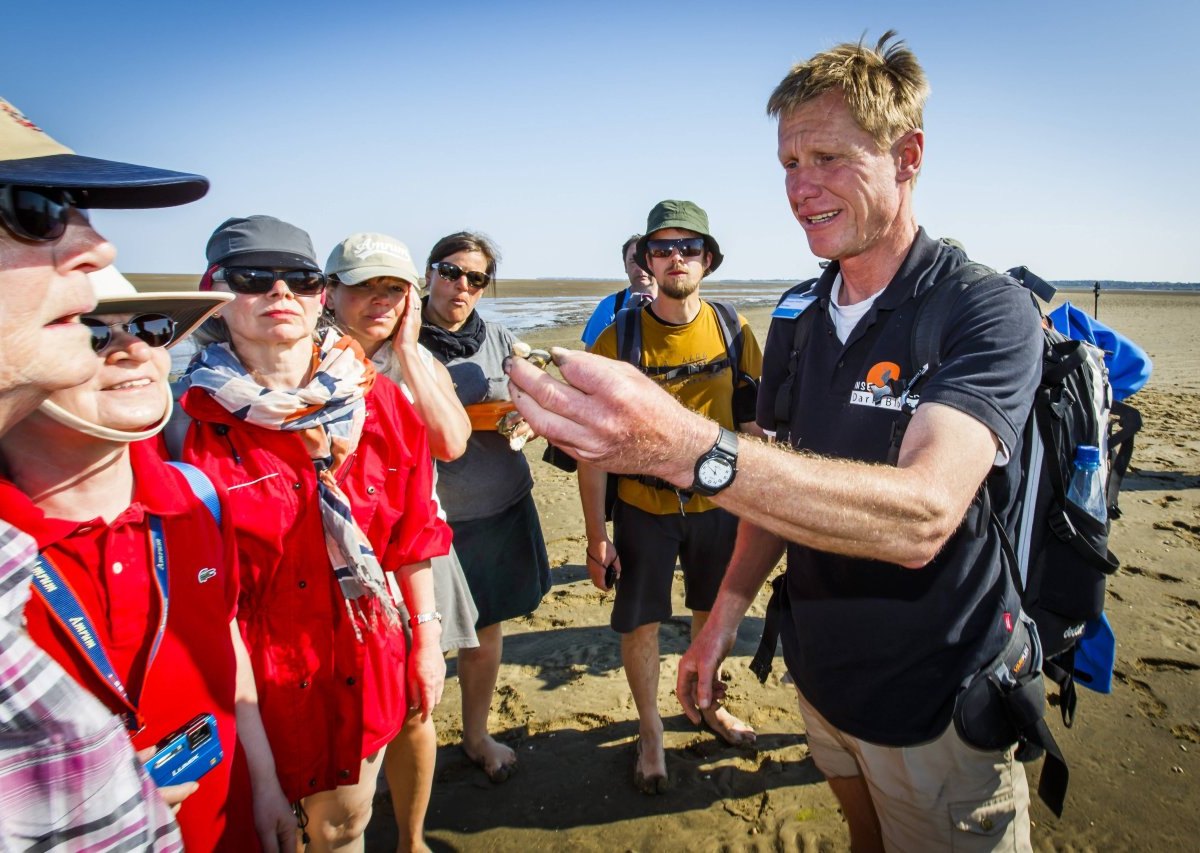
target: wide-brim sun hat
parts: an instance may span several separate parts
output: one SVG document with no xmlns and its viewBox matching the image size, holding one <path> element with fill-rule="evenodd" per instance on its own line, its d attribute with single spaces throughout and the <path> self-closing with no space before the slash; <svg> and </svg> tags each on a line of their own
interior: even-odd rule
<svg viewBox="0 0 1200 853">
<path fill-rule="evenodd" d="M 358 232 L 344 239 L 332 250 L 326 263 L 324 271 L 327 276 L 336 277 L 339 283 L 346 285 L 359 285 L 373 278 L 388 277 L 403 280 L 414 286 L 419 286 L 419 274 L 407 246 L 402 242 L 384 234 L 372 232 Z"/>
<path fill-rule="evenodd" d="M 703 237 L 707 250 L 712 256 L 712 261 L 706 272 L 706 275 L 715 271 L 723 261 L 723 255 L 716 240 L 711 234 L 707 213 L 693 202 L 684 200 L 664 200 L 655 205 L 648 215 L 645 235 L 637 241 L 635 253 L 635 262 L 649 274 L 650 270 L 646 255 L 647 242 L 657 231 L 674 228 L 691 231 Z"/>
<path fill-rule="evenodd" d="M 170 207 L 194 201 L 206 195 L 210 182 L 202 176 L 127 163 L 81 156 L 53 139 L 6 100 L 0 98 L 0 184 L 69 190 L 75 192 L 80 207 L 125 209 Z"/>
<path fill-rule="evenodd" d="M 89 274 L 98 305 L 90 314 L 135 314 L 158 313 L 171 317 L 176 322 L 176 334 L 167 347 L 173 347 L 189 335 L 220 307 L 236 298 L 232 293 L 212 291 L 204 292 L 140 292 L 112 265 Z"/>
</svg>

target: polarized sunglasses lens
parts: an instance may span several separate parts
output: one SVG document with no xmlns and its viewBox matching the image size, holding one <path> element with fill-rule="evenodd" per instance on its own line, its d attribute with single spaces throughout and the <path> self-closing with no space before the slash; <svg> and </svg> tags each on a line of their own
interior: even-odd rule
<svg viewBox="0 0 1200 853">
<path fill-rule="evenodd" d="M 108 344 L 112 337 L 111 331 L 107 325 L 97 319 L 89 317 L 82 317 L 80 322 L 88 328 L 91 336 L 91 344 L 93 351 L 98 353 L 104 349 Z"/>
<path fill-rule="evenodd" d="M 473 288 L 477 289 L 481 289 L 487 286 L 489 279 L 488 274 L 477 271 L 471 271 L 466 274 L 468 285 Z"/>
<path fill-rule="evenodd" d="M 657 258 L 666 258 L 671 256 L 677 249 L 682 257 L 697 257 L 703 252 L 704 244 L 703 237 L 690 238 L 654 240 L 647 240 L 647 253 L 651 256 Z"/>
<path fill-rule="evenodd" d="M 274 272 L 270 270 L 242 267 L 229 267 L 224 270 L 224 277 L 232 292 L 244 294 L 260 294 L 268 292 L 274 284 L 275 278 Z"/>
<path fill-rule="evenodd" d="M 434 265 L 435 269 L 442 278 L 448 281 L 457 281 L 463 274 L 463 270 L 455 264 L 448 262 L 441 262 Z"/>
<path fill-rule="evenodd" d="M 38 241 L 53 241 L 62 236 L 65 231 L 70 209 L 70 205 L 61 191 L 18 188 L 12 190 L 12 223 L 21 236 Z"/>
<path fill-rule="evenodd" d="M 281 277 L 293 293 L 300 295 L 313 295 L 321 292 L 326 287 L 326 280 L 322 273 L 300 270 L 294 270 L 283 273 Z"/>
<path fill-rule="evenodd" d="M 159 314 L 149 314 L 136 317 L 128 324 L 127 329 L 130 333 L 149 345 L 153 347 L 163 347 L 170 343 L 174 337 L 176 326 L 175 321 L 169 317 Z"/>
</svg>

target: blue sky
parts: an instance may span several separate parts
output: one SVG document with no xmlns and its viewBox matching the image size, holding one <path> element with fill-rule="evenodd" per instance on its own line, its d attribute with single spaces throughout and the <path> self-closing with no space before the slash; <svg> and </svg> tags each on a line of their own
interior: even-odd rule
<svg viewBox="0 0 1200 853">
<path fill-rule="evenodd" d="M 925 66 L 933 91 L 925 113 L 926 160 L 916 195 L 917 220 L 932 233 L 961 239 L 975 258 L 1001 268 L 1024 263 L 1048 278 L 1200 281 L 1200 153 L 1200 72 L 1195 57 L 1200 5 L 1193 2 L 1097 2 L 753 3 L 586 3 L 361 2 L 342 5 L 302 2 L 78 2 L 8 4 L 0 72 L 2 94 L 60 141 L 85 154 L 199 172 L 214 184 L 207 198 L 190 206 L 153 212 L 97 212 L 93 220 L 119 247 L 118 265 L 128 272 L 199 272 L 207 236 L 227 216 L 269 212 L 309 230 L 321 261 L 335 242 L 355 230 L 383 231 L 405 240 L 420 259 L 438 237 L 463 227 L 484 230 L 500 244 L 503 277 L 619 277 L 619 245 L 660 198 L 691 198 L 706 208 L 726 258 L 719 277 L 799 279 L 816 265 L 787 205 L 766 98 L 791 64 L 836 43 L 896 28 Z"/>
</svg>

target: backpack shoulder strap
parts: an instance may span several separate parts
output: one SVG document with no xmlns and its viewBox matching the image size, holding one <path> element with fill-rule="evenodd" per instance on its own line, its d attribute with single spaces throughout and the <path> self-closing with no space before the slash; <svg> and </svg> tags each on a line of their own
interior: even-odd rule
<svg viewBox="0 0 1200 853">
<path fill-rule="evenodd" d="M 221 506 L 217 490 L 209 477 L 197 467 L 188 463 L 177 461 L 169 461 L 168 464 L 177 469 L 185 478 L 193 494 L 200 499 L 212 516 L 219 529 L 222 521 Z"/>
<path fill-rule="evenodd" d="M 781 305 L 789 296 L 796 295 L 813 297 L 794 320 L 793 338 L 787 365 L 787 372 L 776 393 L 774 408 L 774 418 L 777 442 L 787 444 L 790 440 L 790 409 L 792 392 L 799 364 L 819 315 L 818 309 L 814 307 L 818 302 L 814 293 L 818 279 L 814 278 L 801 283 L 787 292 L 780 300 Z"/>
<path fill-rule="evenodd" d="M 182 397 L 186 390 L 182 380 L 178 380 L 171 383 L 171 391 L 173 398 L 173 407 L 167 423 L 163 428 L 162 435 L 170 460 L 177 460 L 181 458 L 184 441 L 192 420 L 180 403 Z"/>
<path fill-rule="evenodd" d="M 626 309 L 617 313 L 614 321 L 616 328 L 617 358 L 640 368 L 642 351 L 641 318 L 642 309 Z"/>
<path fill-rule="evenodd" d="M 731 303 L 718 300 L 706 300 L 714 308 L 726 350 L 735 378 L 735 386 L 740 372 L 741 356 L 744 348 L 744 332 L 739 321 L 737 310 Z"/>
<path fill-rule="evenodd" d="M 924 365 L 926 377 L 940 365 L 942 336 L 951 307 L 964 289 L 988 277 L 999 274 L 987 266 L 972 261 L 957 268 L 936 282 L 921 296 L 911 340 L 912 363 L 915 370 L 921 370 Z"/>
<path fill-rule="evenodd" d="M 624 304 L 629 294 L 628 287 L 619 291 L 615 295 L 614 316 L 621 311 Z"/>
</svg>

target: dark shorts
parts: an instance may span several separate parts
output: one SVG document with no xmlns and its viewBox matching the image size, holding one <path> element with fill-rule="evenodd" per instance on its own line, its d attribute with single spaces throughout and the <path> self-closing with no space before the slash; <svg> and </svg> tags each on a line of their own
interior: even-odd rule
<svg viewBox="0 0 1200 853">
<path fill-rule="evenodd" d="M 612 629 L 624 634 L 643 625 L 664 621 L 672 615 L 671 589 L 677 560 L 683 568 L 686 606 L 693 611 L 711 611 L 733 550 L 738 522 L 736 516 L 718 508 L 699 513 L 659 515 L 648 513 L 618 499 L 614 511 L 614 541 L 622 567 L 611 618 Z"/>
<path fill-rule="evenodd" d="M 479 614 L 476 629 L 481 628 L 533 612 L 551 586 L 548 557 L 535 504 L 530 492 L 511 507 L 492 517 L 462 522 L 449 522 L 453 532 L 453 543 Z"/>
</svg>

